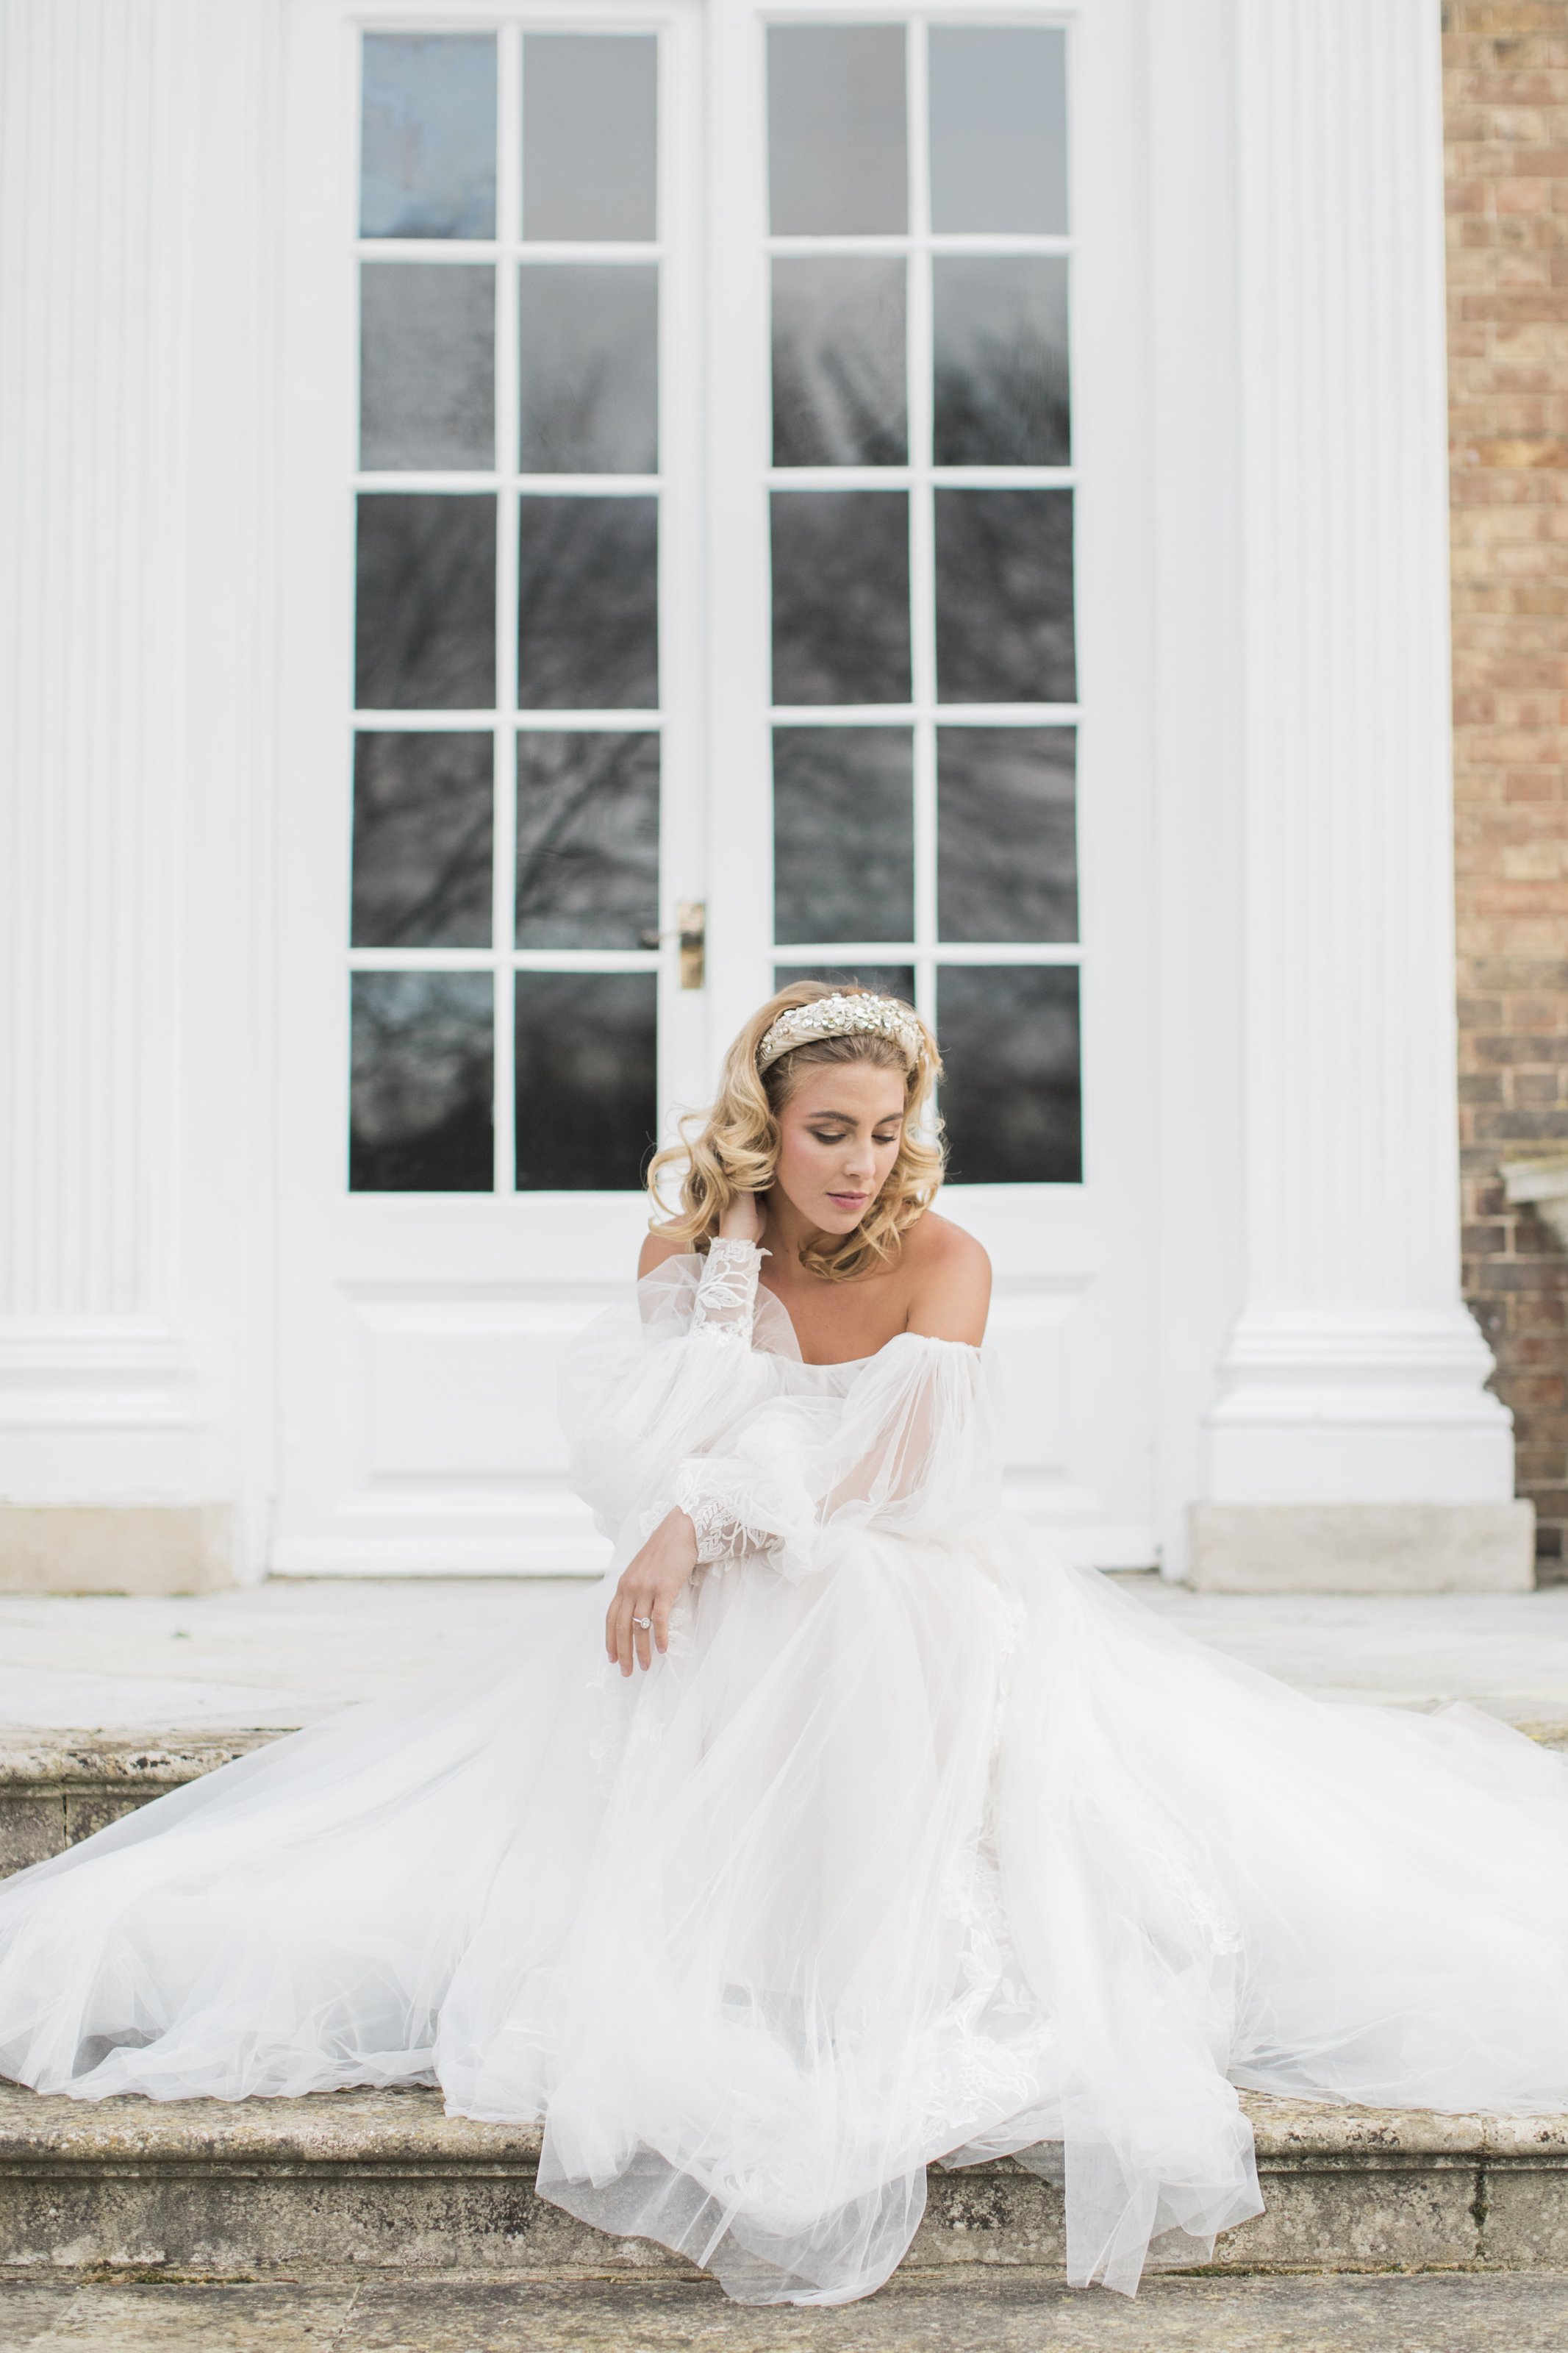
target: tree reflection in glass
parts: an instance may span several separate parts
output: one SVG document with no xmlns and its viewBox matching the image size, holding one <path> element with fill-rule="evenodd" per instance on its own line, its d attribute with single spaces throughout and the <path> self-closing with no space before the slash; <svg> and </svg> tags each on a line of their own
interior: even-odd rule
<svg viewBox="0 0 1568 2353">
<path fill-rule="evenodd" d="M 1076 731 L 1070 728 L 942 728 L 938 732 L 938 868 L 939 937 L 956 943 L 1063 943 L 1078 938 L 1076 855 Z"/>
<path fill-rule="evenodd" d="M 817 941 L 909 941 L 913 935 L 913 836 L 912 736 L 908 728 L 776 728 L 773 736 L 773 837 L 774 939 L 781 944 Z"/>
<path fill-rule="evenodd" d="M 364 732 L 355 734 L 353 872 L 353 944 L 372 947 L 487 946 L 491 936 L 492 783 L 493 744 L 489 733 Z"/>
<path fill-rule="evenodd" d="M 361 464 L 366 470 L 494 469 L 495 462 L 494 386 L 495 271 L 489 265 L 366 262 L 361 269 Z"/>
<path fill-rule="evenodd" d="M 1076 701 L 1073 593 L 1072 494 L 1070 491 L 937 489 L 935 495 L 937 676 L 939 697 L 943 703 Z"/>
<path fill-rule="evenodd" d="M 657 975 L 528 972 L 516 974 L 516 1182 L 519 1189 L 637 1190 L 655 1143 L 657 1128 Z"/>
<path fill-rule="evenodd" d="M 363 972 L 352 976 L 352 1042 L 350 1188 L 354 1191 L 489 1192 L 493 1185 L 493 1046 L 492 983 L 489 973 Z"/>
<path fill-rule="evenodd" d="M 949 1177 L 967 1183 L 1079 1183 L 1082 1179 L 1079 973 L 1069 966 L 949 966 L 939 970 L 936 1027 L 944 1066 L 939 1103 L 949 1135 Z"/>
<path fill-rule="evenodd" d="M 916 983 L 912 965 L 862 965 L 852 966 L 809 964 L 774 966 L 773 987 L 780 990 L 796 980 L 807 978 L 825 982 L 835 987 L 859 987 L 897 998 L 913 1007 Z"/>
<path fill-rule="evenodd" d="M 773 702 L 781 705 L 860 704 L 908 702 L 910 694 L 910 586 L 907 494 L 872 491 L 775 491 L 771 498 L 773 614 Z"/>
<path fill-rule="evenodd" d="M 520 500 L 519 627 L 519 702 L 522 708 L 563 710 L 654 709 L 658 706 L 658 504 L 656 497 L 528 496 Z"/>
<path fill-rule="evenodd" d="M 495 701 L 496 502 L 493 496 L 362 492 L 358 501 L 356 638 L 356 706 L 362 710 L 493 708 Z"/>
<path fill-rule="evenodd" d="M 524 948 L 637 948 L 659 923 L 659 739 L 654 734 L 593 731 L 536 733 L 529 729 L 518 734 L 516 944 Z"/>
<path fill-rule="evenodd" d="M 490 238 L 495 235 L 496 129 L 496 42 L 493 35 L 365 34 L 363 43 L 360 231 L 364 237 Z"/>
<path fill-rule="evenodd" d="M 521 430 L 521 470 L 526 472 L 655 473 L 658 463 L 658 272 L 654 265 L 551 264 L 522 268 L 519 285 Z"/>
<path fill-rule="evenodd" d="M 1035 256 L 938 256 L 933 261 L 933 457 L 939 466 L 1066 465 L 1070 462 L 1070 419 L 1068 359 L 1068 266 L 1065 258 Z"/>
<path fill-rule="evenodd" d="M 903 464 L 907 457 L 905 265 L 902 259 L 815 256 L 775 259 L 772 266 L 772 319 L 773 464 L 783 466 Z"/>
</svg>

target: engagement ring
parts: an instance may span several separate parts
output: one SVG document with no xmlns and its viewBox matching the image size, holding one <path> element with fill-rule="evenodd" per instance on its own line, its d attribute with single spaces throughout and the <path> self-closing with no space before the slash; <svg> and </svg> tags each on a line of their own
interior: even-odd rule
<svg viewBox="0 0 1568 2353">
<path fill-rule="evenodd" d="M 633 1616 L 632 1623 L 634 1627 L 645 1630 L 652 1629 L 652 1618 Z"/>
</svg>

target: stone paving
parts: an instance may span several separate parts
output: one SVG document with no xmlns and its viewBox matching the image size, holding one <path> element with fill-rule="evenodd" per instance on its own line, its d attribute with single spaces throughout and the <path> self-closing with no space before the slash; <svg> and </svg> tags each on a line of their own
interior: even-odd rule
<svg viewBox="0 0 1568 2353">
<path fill-rule="evenodd" d="M 1050 2280 L 1018 2276 L 955 2285 L 899 2283 L 862 2304 L 824 2310 L 738 2308 L 705 2284 L 518 2286 L 482 2283 L 156 2286 L 45 2284 L 0 2287 L 0 2353 L 1562 2353 L 1568 2343 L 1568 2274 L 1521 2274 L 1150 2280 L 1134 2301 L 1100 2292 L 1075 2293 Z"/>
<path fill-rule="evenodd" d="M 67 1729 L 132 1733 L 293 1727 L 471 1651 L 492 1659 L 499 1644 L 526 1641 L 562 1610 L 586 1605 L 584 1580 L 564 1578 L 429 1580 L 280 1580 L 203 1598 L 0 1597 L 0 1731 Z M 1568 1733 L 1568 1585 L 1519 1596 L 1256 1597 L 1201 1595 L 1148 1575 L 1117 1577 L 1118 1585 L 1199 1638 L 1315 1693 L 1411 1704 L 1462 1696 L 1510 1720 Z"/>
</svg>

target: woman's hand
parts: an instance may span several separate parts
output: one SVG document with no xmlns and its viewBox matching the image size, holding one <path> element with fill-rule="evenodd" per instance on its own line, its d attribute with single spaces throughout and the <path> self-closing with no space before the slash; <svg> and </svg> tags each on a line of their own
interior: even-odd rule
<svg viewBox="0 0 1568 2353">
<path fill-rule="evenodd" d="M 718 1229 L 719 1239 L 760 1244 L 763 1227 L 762 1197 L 753 1193 L 737 1193 L 721 1214 Z"/>
<path fill-rule="evenodd" d="M 653 1645 L 661 1652 L 668 1651 L 669 1614 L 673 1602 L 690 1579 L 699 1560 L 694 1525 L 686 1512 L 673 1508 L 625 1568 L 606 1616 L 606 1655 L 619 1665 L 624 1677 L 632 1674 L 634 1658 L 645 1670 L 650 1667 Z M 635 1620 L 651 1621 L 637 1626 Z"/>
</svg>

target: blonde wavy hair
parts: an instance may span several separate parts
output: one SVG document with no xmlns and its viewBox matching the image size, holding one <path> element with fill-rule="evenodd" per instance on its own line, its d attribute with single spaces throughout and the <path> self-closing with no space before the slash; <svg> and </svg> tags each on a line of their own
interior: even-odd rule
<svg viewBox="0 0 1568 2353">
<path fill-rule="evenodd" d="M 855 1033 L 812 1041 L 788 1050 L 760 1075 L 756 1059 L 763 1039 L 779 1015 L 830 996 L 874 996 L 879 993 L 851 983 L 838 987 L 804 979 L 783 988 L 757 1010 L 732 1042 L 724 1059 L 717 1098 L 708 1112 L 689 1114 L 679 1123 L 681 1142 L 657 1154 L 649 1165 L 647 1183 L 657 1211 L 649 1229 L 701 1253 L 710 1246 L 725 1208 L 742 1193 L 764 1193 L 774 1183 L 780 1138 L 779 1113 L 810 1069 L 863 1061 L 898 1071 L 905 1082 L 905 1109 L 899 1154 L 879 1193 L 855 1229 L 803 1249 L 801 1261 L 810 1272 L 831 1281 L 851 1281 L 894 1259 L 901 1237 L 930 1207 L 942 1182 L 944 1157 L 939 1125 L 928 1116 L 932 1092 L 942 1069 L 936 1043 L 927 1026 L 910 1010 L 921 1043 L 912 1070 L 896 1042 L 875 1033 Z M 680 1171 L 678 1210 L 672 1218 L 659 1181 Z"/>
</svg>

